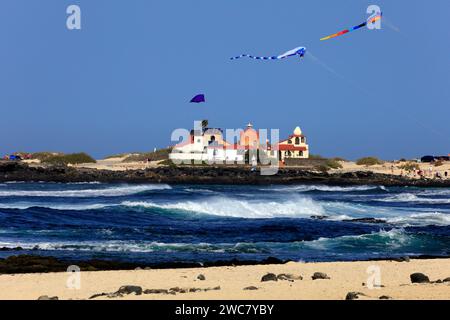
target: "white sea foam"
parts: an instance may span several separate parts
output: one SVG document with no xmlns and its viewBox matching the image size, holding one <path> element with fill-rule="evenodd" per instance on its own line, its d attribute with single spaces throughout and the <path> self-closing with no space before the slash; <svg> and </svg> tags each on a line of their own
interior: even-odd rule
<svg viewBox="0 0 450 320">
<path fill-rule="evenodd" d="M 444 189 L 426 189 L 418 193 L 418 195 L 433 196 L 437 195 L 438 196 L 442 195 L 446 195 L 450 196 L 450 188 L 446 188 Z"/>
<path fill-rule="evenodd" d="M 146 185 L 126 185 L 94 189 L 84 189 L 62 190 L 0 190 L 0 196 L 6 197 L 9 196 L 22 197 L 109 197 L 130 195 L 146 191 L 157 190 L 171 189 L 170 185 L 162 184 L 148 184 Z"/>
<path fill-rule="evenodd" d="M 39 242 L 35 243 L 17 242 L 0 242 L 0 247 L 9 248 L 15 248 L 20 247 L 26 250 L 31 250 L 33 249 L 55 251 L 56 250 L 100 252 L 126 252 L 139 253 L 163 251 L 164 252 L 207 252 L 212 253 L 235 252 L 256 252 L 261 251 L 256 249 L 254 244 L 244 245 L 240 243 L 235 244 L 229 243 L 216 244 L 204 243 L 165 243 L 153 241 L 154 242 L 141 242 L 119 241 L 92 241 L 70 242 Z"/>
<path fill-rule="evenodd" d="M 389 223 L 402 226 L 411 225 L 417 226 L 432 225 L 450 225 L 450 215 L 443 213 L 418 212 L 413 214 L 401 208 L 377 207 L 344 202 L 338 202 L 318 201 L 314 200 L 309 197 L 297 196 L 292 196 L 286 197 L 281 201 L 239 199 L 217 196 L 207 200 L 187 201 L 182 201 L 171 203 L 159 203 L 151 201 L 125 201 L 120 204 L 129 207 L 157 208 L 168 210 L 175 210 L 189 212 L 199 214 L 204 214 L 227 217 L 236 217 L 252 219 L 259 218 L 272 218 L 287 217 L 308 218 L 312 216 L 326 216 L 326 220 L 338 221 L 349 220 L 357 218 L 373 218 L 385 220 Z"/>
<path fill-rule="evenodd" d="M 132 207 L 143 207 L 168 209 L 192 212 L 220 216 L 231 217 L 254 218 L 292 217 L 308 217 L 312 215 L 323 215 L 324 211 L 320 204 L 309 198 L 303 197 L 294 197 L 288 200 L 282 202 L 253 200 L 242 200 L 226 197 L 215 197 L 207 200 L 187 201 L 183 201 L 172 203 L 158 203 L 146 201 L 128 201 L 122 202 L 122 205 Z"/>
<path fill-rule="evenodd" d="M 0 204 L 0 209 L 16 209 L 23 210 L 36 207 L 52 209 L 57 210 L 93 210 L 100 209 L 111 206 L 113 205 L 108 204 L 58 204 L 38 203 L 34 203 L 16 202 L 18 203 L 4 204 Z"/>
<path fill-rule="evenodd" d="M 316 185 L 294 185 L 290 186 L 272 186 L 267 188 L 263 188 L 259 190 L 267 191 L 268 190 L 278 192 L 306 192 L 311 191 L 334 192 L 348 192 L 363 191 L 380 189 L 383 190 L 388 190 L 383 186 L 371 186 L 367 185 L 357 186 L 344 186 L 346 187 L 338 186 Z"/>
<path fill-rule="evenodd" d="M 388 231 L 382 230 L 368 234 L 343 236 L 334 238 L 327 238 L 323 237 L 316 240 L 299 242 L 300 245 L 315 250 L 329 250 L 335 248 L 339 250 L 340 249 L 367 248 L 367 245 L 380 246 L 392 249 L 395 249 L 410 244 L 414 237 L 415 236 L 405 232 L 404 229 L 392 229 Z"/>
<path fill-rule="evenodd" d="M 387 219 L 387 223 L 397 224 L 407 226 L 422 226 L 427 225 L 446 226 L 450 226 L 450 214 L 446 214 L 438 212 L 425 212 L 423 213 L 417 213 L 405 216 L 400 216 Z"/>
<path fill-rule="evenodd" d="M 380 199 L 376 201 L 387 202 L 411 202 L 415 203 L 432 204 L 446 204 L 450 203 L 450 199 L 449 198 L 445 199 L 429 198 L 419 197 L 417 195 L 410 193 L 404 193 Z"/>
<path fill-rule="evenodd" d="M 214 194 L 218 194 L 219 192 L 213 190 L 200 188 L 186 188 L 185 191 L 193 193 L 205 193 Z"/>
<path fill-rule="evenodd" d="M 116 240 L 108 241 L 53 242 L 38 242 L 34 243 L 20 242 L 10 242 L 0 241 L 0 247 L 12 248 L 21 247 L 27 250 L 35 249 L 52 251 L 57 250 L 78 251 L 111 252 L 131 252 L 135 253 L 156 252 L 181 252 L 238 253 L 254 253 L 269 252 L 273 249 L 280 249 L 298 251 L 298 249 L 307 250 L 333 250 L 350 252 L 356 250 L 366 250 L 369 248 L 377 248 L 383 250 L 393 250 L 412 245 L 418 240 L 415 235 L 409 234 L 402 229 L 393 229 L 389 231 L 382 230 L 368 234 L 343 236 L 334 238 L 320 238 L 316 240 L 304 241 L 298 241 L 290 243 L 270 242 L 247 243 L 243 242 L 237 243 L 166 243 L 153 241 L 149 242 L 121 241 Z"/>
<path fill-rule="evenodd" d="M 64 184 L 73 185 L 97 185 L 102 184 L 102 182 L 96 181 L 92 181 L 88 182 L 69 182 Z"/>
</svg>

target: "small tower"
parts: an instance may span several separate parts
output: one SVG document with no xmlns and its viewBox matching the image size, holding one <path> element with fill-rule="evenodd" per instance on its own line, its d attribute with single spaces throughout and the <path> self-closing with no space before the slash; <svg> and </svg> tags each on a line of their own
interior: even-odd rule
<svg viewBox="0 0 450 320">
<path fill-rule="evenodd" d="M 252 123 L 248 123 L 246 129 L 240 133 L 240 140 L 239 145 L 245 147 L 245 149 L 258 149 L 259 147 L 259 132 L 253 128 L 253 127 Z"/>
<path fill-rule="evenodd" d="M 300 127 L 298 125 L 294 130 L 293 134 L 295 135 L 293 136 L 300 136 L 302 135 L 302 131 Z"/>
</svg>

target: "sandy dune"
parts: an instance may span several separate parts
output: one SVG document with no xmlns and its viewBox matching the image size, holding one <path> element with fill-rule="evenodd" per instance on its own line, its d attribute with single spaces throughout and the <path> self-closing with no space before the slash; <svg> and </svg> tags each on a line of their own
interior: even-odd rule
<svg viewBox="0 0 450 320">
<path fill-rule="evenodd" d="M 332 170 L 332 172 L 343 172 L 366 171 L 371 171 L 377 173 L 387 174 L 402 175 L 411 177 L 420 178 L 417 176 L 407 172 L 400 167 L 405 164 L 402 163 L 387 162 L 381 165 L 368 166 L 364 166 L 358 165 L 354 162 L 347 161 L 349 162 L 341 162 L 344 168 L 340 169 Z M 445 170 L 450 175 L 450 162 L 446 161 L 448 162 L 443 162 L 443 164 L 439 166 L 430 165 L 430 163 L 417 163 L 422 171 L 424 171 L 426 177 L 429 178 L 433 176 L 438 172 L 444 177 Z M 450 176 L 449 177 L 446 178 L 450 179 Z"/>
<path fill-rule="evenodd" d="M 160 161 L 152 161 L 148 162 L 144 161 L 134 162 L 121 162 L 127 157 L 125 156 L 123 157 L 109 158 L 107 159 L 99 160 L 95 163 L 91 163 L 75 165 L 74 167 L 81 168 L 86 168 L 102 170 L 122 171 L 131 170 L 139 170 L 149 168 L 156 167 Z"/>
</svg>

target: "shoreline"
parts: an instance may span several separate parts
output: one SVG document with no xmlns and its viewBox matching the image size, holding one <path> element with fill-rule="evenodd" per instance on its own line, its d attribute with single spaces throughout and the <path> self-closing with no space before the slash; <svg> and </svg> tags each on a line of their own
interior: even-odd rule
<svg viewBox="0 0 450 320">
<path fill-rule="evenodd" d="M 275 264 L 243 266 L 228 266 L 201 268 L 98 271 L 94 272 L 82 271 L 79 275 L 79 289 L 70 289 L 66 286 L 71 275 L 65 272 L 51 273 L 0 275 L 0 299 L 16 299 L 35 300 L 42 296 L 46 299 L 53 297 L 62 300 L 112 300 L 116 299 L 145 300 L 297 300 L 305 299 L 324 300 L 344 300 L 348 297 L 361 300 L 372 299 L 393 299 L 397 300 L 412 299 L 450 299 L 450 258 L 444 259 L 413 259 L 401 262 L 384 260 L 376 261 L 332 262 L 309 263 L 289 262 L 282 264 Z M 429 280 L 422 283 L 412 283 L 411 275 L 415 273 L 423 273 Z M 377 279 L 374 287 L 369 286 L 374 269 L 377 273 Z"/>
<path fill-rule="evenodd" d="M 17 181 L 30 182 L 59 182 L 63 183 L 84 182 L 123 183 L 164 183 L 168 184 L 211 185 L 267 185 L 312 184 L 338 186 L 376 185 L 389 186 L 434 187 L 450 187 L 450 179 L 439 180 L 435 179 L 414 179 L 403 176 L 380 173 L 375 173 L 371 171 L 359 171 L 339 173 L 328 173 L 296 168 L 280 168 L 277 174 L 272 176 L 263 176 L 258 172 L 251 172 L 249 168 L 227 167 L 177 167 L 165 166 L 124 171 L 116 171 L 56 166 L 42 167 L 35 167 L 15 162 L 0 162 L 0 183 Z"/>
</svg>

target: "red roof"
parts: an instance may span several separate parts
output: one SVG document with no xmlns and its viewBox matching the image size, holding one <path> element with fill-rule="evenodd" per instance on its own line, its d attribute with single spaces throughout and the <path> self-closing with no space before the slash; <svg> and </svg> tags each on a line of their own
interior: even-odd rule
<svg viewBox="0 0 450 320">
<path fill-rule="evenodd" d="M 280 151 L 305 151 L 308 149 L 305 147 L 297 147 L 291 144 L 281 144 L 277 146 Z"/>
</svg>

